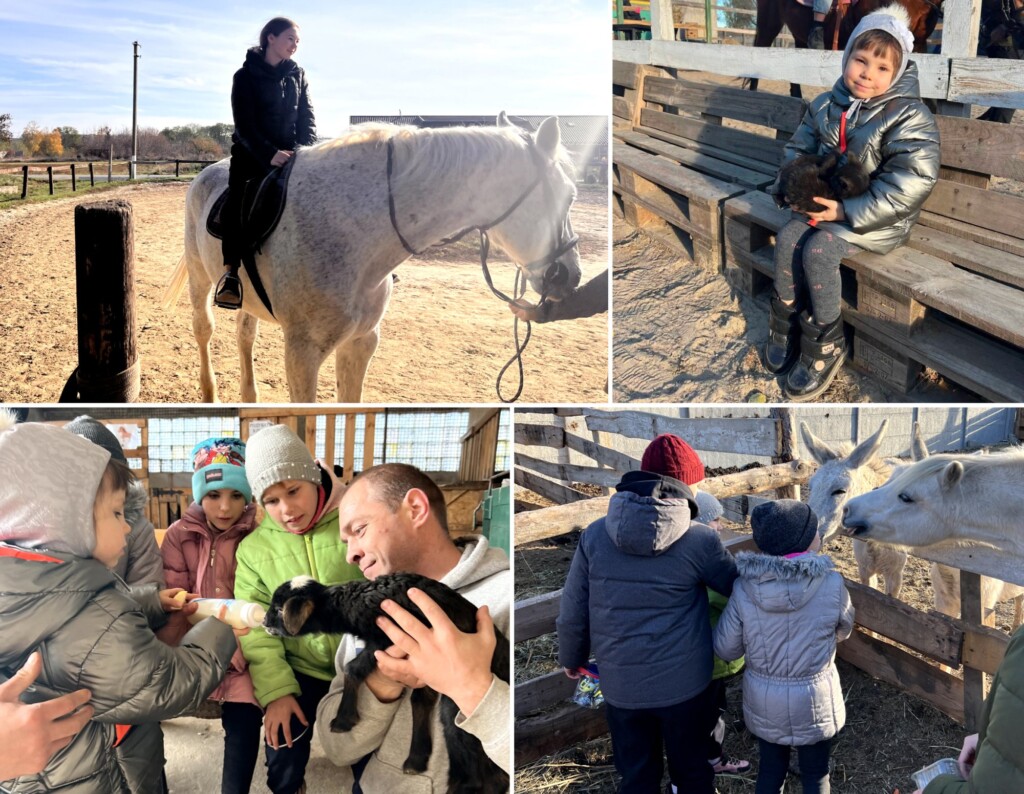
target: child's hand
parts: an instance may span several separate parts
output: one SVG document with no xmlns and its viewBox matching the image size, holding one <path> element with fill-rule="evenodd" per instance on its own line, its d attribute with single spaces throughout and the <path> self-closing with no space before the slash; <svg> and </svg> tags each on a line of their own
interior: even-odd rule
<svg viewBox="0 0 1024 794">
<path fill-rule="evenodd" d="M 190 614 L 196 611 L 197 607 L 186 602 L 197 597 L 199 595 L 190 593 L 182 588 L 171 588 L 159 591 L 159 597 L 161 606 L 164 612 L 181 612 L 186 615 Z"/>
<path fill-rule="evenodd" d="M 958 758 L 958 762 L 961 774 L 964 780 L 968 780 L 970 776 L 976 757 L 979 734 L 976 733 L 965 737 L 962 748 Z"/>
<path fill-rule="evenodd" d="M 280 748 L 278 741 L 278 729 L 280 728 L 284 744 L 291 748 L 293 744 L 293 738 L 291 734 L 291 718 L 293 714 L 307 729 L 309 724 L 302 711 L 296 698 L 292 695 L 286 695 L 273 701 L 268 705 L 264 716 L 265 738 L 267 743 L 275 750 Z"/>
<path fill-rule="evenodd" d="M 578 680 L 580 678 L 580 674 L 576 669 L 562 668 L 567 677 L 574 680 Z"/>
<path fill-rule="evenodd" d="M 816 213 L 806 213 L 809 218 L 819 221 L 842 221 L 846 219 L 844 208 L 842 202 L 821 197 L 814 197 L 814 201 L 826 207 L 826 209 Z"/>
</svg>

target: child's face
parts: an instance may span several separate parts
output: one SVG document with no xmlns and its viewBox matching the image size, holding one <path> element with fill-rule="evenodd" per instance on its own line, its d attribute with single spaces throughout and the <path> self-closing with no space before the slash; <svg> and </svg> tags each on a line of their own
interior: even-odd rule
<svg viewBox="0 0 1024 794">
<path fill-rule="evenodd" d="M 217 530 L 223 531 L 231 528 L 241 517 L 247 505 L 245 497 L 241 492 L 231 489 L 211 490 L 204 495 L 201 501 L 201 506 L 210 525 Z"/>
<path fill-rule="evenodd" d="M 811 552 L 818 552 L 821 548 L 821 536 L 816 532 L 807 550 Z"/>
<path fill-rule="evenodd" d="M 868 99 L 882 94 L 890 87 L 896 69 L 889 54 L 876 55 L 873 50 L 858 49 L 852 52 L 845 68 L 843 77 L 846 87 L 856 99 Z"/>
<path fill-rule="evenodd" d="M 105 476 L 94 503 L 94 524 L 96 535 L 96 544 L 92 556 L 108 568 L 113 568 L 124 552 L 126 544 L 126 537 L 132 529 L 125 519 L 124 508 L 126 494 L 124 490 L 115 490 L 109 486 Z"/>
<path fill-rule="evenodd" d="M 271 486 L 265 490 L 262 498 L 264 508 L 274 521 L 284 528 L 292 531 L 306 529 L 314 516 L 318 502 L 318 488 L 309 481 L 285 480 Z"/>
<path fill-rule="evenodd" d="M 286 29 L 276 36 L 272 34 L 268 35 L 267 40 L 267 55 L 273 54 L 279 61 L 290 59 L 296 51 L 299 43 L 299 34 L 296 28 L 292 27 Z"/>
</svg>

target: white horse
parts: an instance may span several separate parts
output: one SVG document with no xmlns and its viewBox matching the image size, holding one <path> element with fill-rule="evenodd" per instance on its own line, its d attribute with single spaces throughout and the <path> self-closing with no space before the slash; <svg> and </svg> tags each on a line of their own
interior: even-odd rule
<svg viewBox="0 0 1024 794">
<path fill-rule="evenodd" d="M 885 482 L 891 473 L 891 466 L 876 455 L 887 428 L 886 419 L 873 435 L 854 448 L 847 442 L 836 448 L 815 437 L 805 422 L 801 422 L 801 434 L 807 450 L 820 466 L 809 482 L 810 494 L 807 502 L 819 519 L 818 529 L 823 545 L 839 532 L 844 507 L 851 498 L 867 492 Z M 878 575 L 884 576 L 885 593 L 898 599 L 908 554 L 903 550 L 871 541 L 853 540 L 853 549 L 861 583 L 874 588 Z"/>
<path fill-rule="evenodd" d="M 919 439 L 913 450 L 917 462 L 897 469 L 887 483 L 875 490 L 851 500 L 844 511 L 843 524 L 845 531 L 856 538 L 912 548 L 950 542 L 983 544 L 1018 555 L 1024 554 L 1024 497 L 1019 490 L 1024 473 L 1024 449 L 993 455 L 938 455 L 921 459 L 927 453 Z M 936 610 L 956 617 L 960 613 L 959 570 L 933 563 L 931 567 Z M 982 576 L 982 604 L 987 615 L 998 601 L 1015 599 L 1014 627 L 1021 625 L 1024 588 Z"/>
<path fill-rule="evenodd" d="M 387 125 L 360 125 L 341 138 L 299 150 L 289 179 L 288 200 L 278 225 L 255 259 L 274 313 L 267 312 L 243 268 L 244 302 L 237 321 L 237 339 L 241 362 L 241 401 L 257 402 L 252 353 L 260 319 L 279 323 L 283 329 L 286 377 L 292 402 L 315 402 L 318 371 L 329 352 L 335 351 L 337 402 L 360 402 L 365 373 L 378 344 L 381 323 L 392 289 L 391 271 L 411 255 L 467 229 L 483 229 L 511 257 L 534 290 L 558 301 L 580 282 L 580 266 L 568 215 L 576 193 L 569 158 L 561 145 L 557 118 L 547 118 L 532 136 L 511 125 L 503 112 L 496 127 L 425 129 Z M 191 184 L 186 197 L 185 252 L 167 291 L 164 305 L 173 304 L 189 280 L 194 332 L 199 347 L 202 396 L 207 403 L 218 399 L 209 353 L 209 342 L 213 332 L 212 288 L 223 271 L 220 241 L 205 231 L 210 207 L 228 182 L 227 160 L 205 169 Z"/>
</svg>

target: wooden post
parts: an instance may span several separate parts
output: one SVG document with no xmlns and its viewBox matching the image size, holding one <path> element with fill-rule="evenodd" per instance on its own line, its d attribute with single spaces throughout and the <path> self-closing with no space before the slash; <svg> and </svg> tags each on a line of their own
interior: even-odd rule
<svg viewBox="0 0 1024 794">
<path fill-rule="evenodd" d="M 977 731 L 980 721 L 985 697 L 987 693 L 987 684 L 985 672 L 964 665 L 964 716 L 966 730 Z M 983 606 L 981 600 L 981 584 L 979 575 L 966 571 L 961 571 L 960 583 L 961 597 L 961 619 L 968 624 L 977 625 L 983 624 Z"/>
<path fill-rule="evenodd" d="M 90 188 L 95 186 L 94 175 L 94 164 L 90 161 L 88 164 L 90 184 Z"/>
<path fill-rule="evenodd" d="M 973 58 L 976 54 L 976 45 L 978 41 L 980 22 L 981 0 L 947 0 L 944 5 L 941 50 L 943 56 L 951 58 Z M 937 109 L 940 114 L 967 118 L 971 118 L 971 105 L 939 99 Z"/>
<path fill-rule="evenodd" d="M 770 414 L 776 423 L 776 453 L 772 458 L 772 463 L 786 463 L 795 459 L 794 454 L 796 434 L 795 418 L 790 408 L 772 408 Z M 800 499 L 800 484 L 782 486 L 777 489 L 778 498 L 795 499 Z"/>
<path fill-rule="evenodd" d="M 72 191 L 76 193 L 76 166 L 73 162 L 70 166 L 71 174 L 71 179 Z"/>
<path fill-rule="evenodd" d="M 49 190 L 49 195 L 54 195 L 53 172 L 53 166 L 51 165 L 47 167 L 48 178 Z"/>
<path fill-rule="evenodd" d="M 651 41 L 674 41 L 674 33 L 672 5 L 671 0 L 654 0 L 650 3 L 651 17 Z"/>
<path fill-rule="evenodd" d="M 29 166 L 27 165 L 22 165 L 23 176 L 23 180 L 21 198 L 25 199 L 27 196 L 28 178 Z"/>
<path fill-rule="evenodd" d="M 108 185 L 112 180 L 113 156 L 113 145 L 111 144 L 109 149 L 108 168 Z"/>
<path fill-rule="evenodd" d="M 175 177 L 178 178 L 180 177 L 180 160 L 175 160 Z"/>
<path fill-rule="evenodd" d="M 134 288 L 134 230 L 131 204 L 123 199 L 75 206 L 75 247 L 79 362 L 60 395 L 60 402 L 134 402 L 139 398 L 140 374 L 135 325 Z"/>
</svg>

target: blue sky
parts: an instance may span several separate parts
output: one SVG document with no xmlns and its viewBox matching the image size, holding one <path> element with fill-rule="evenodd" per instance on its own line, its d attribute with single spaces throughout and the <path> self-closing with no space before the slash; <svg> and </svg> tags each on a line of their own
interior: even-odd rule
<svg viewBox="0 0 1024 794">
<path fill-rule="evenodd" d="M 176 0 L 5 0 L 0 6 L 3 54 L 0 60 L 0 113 L 12 114 L 12 130 L 16 137 L 30 120 L 42 127 L 73 126 L 84 132 L 109 124 L 115 131 L 131 126 L 132 41 L 141 43 L 139 125 L 158 128 L 189 123 L 231 122 L 230 81 L 266 20 L 281 13 L 299 22 L 301 42 L 295 60 L 306 69 L 321 136 L 337 136 L 352 114 L 496 114 L 501 110 L 524 115 L 608 114 L 611 53 L 608 0 L 500 0 L 379 0 L 279 3 Z"/>
</svg>

